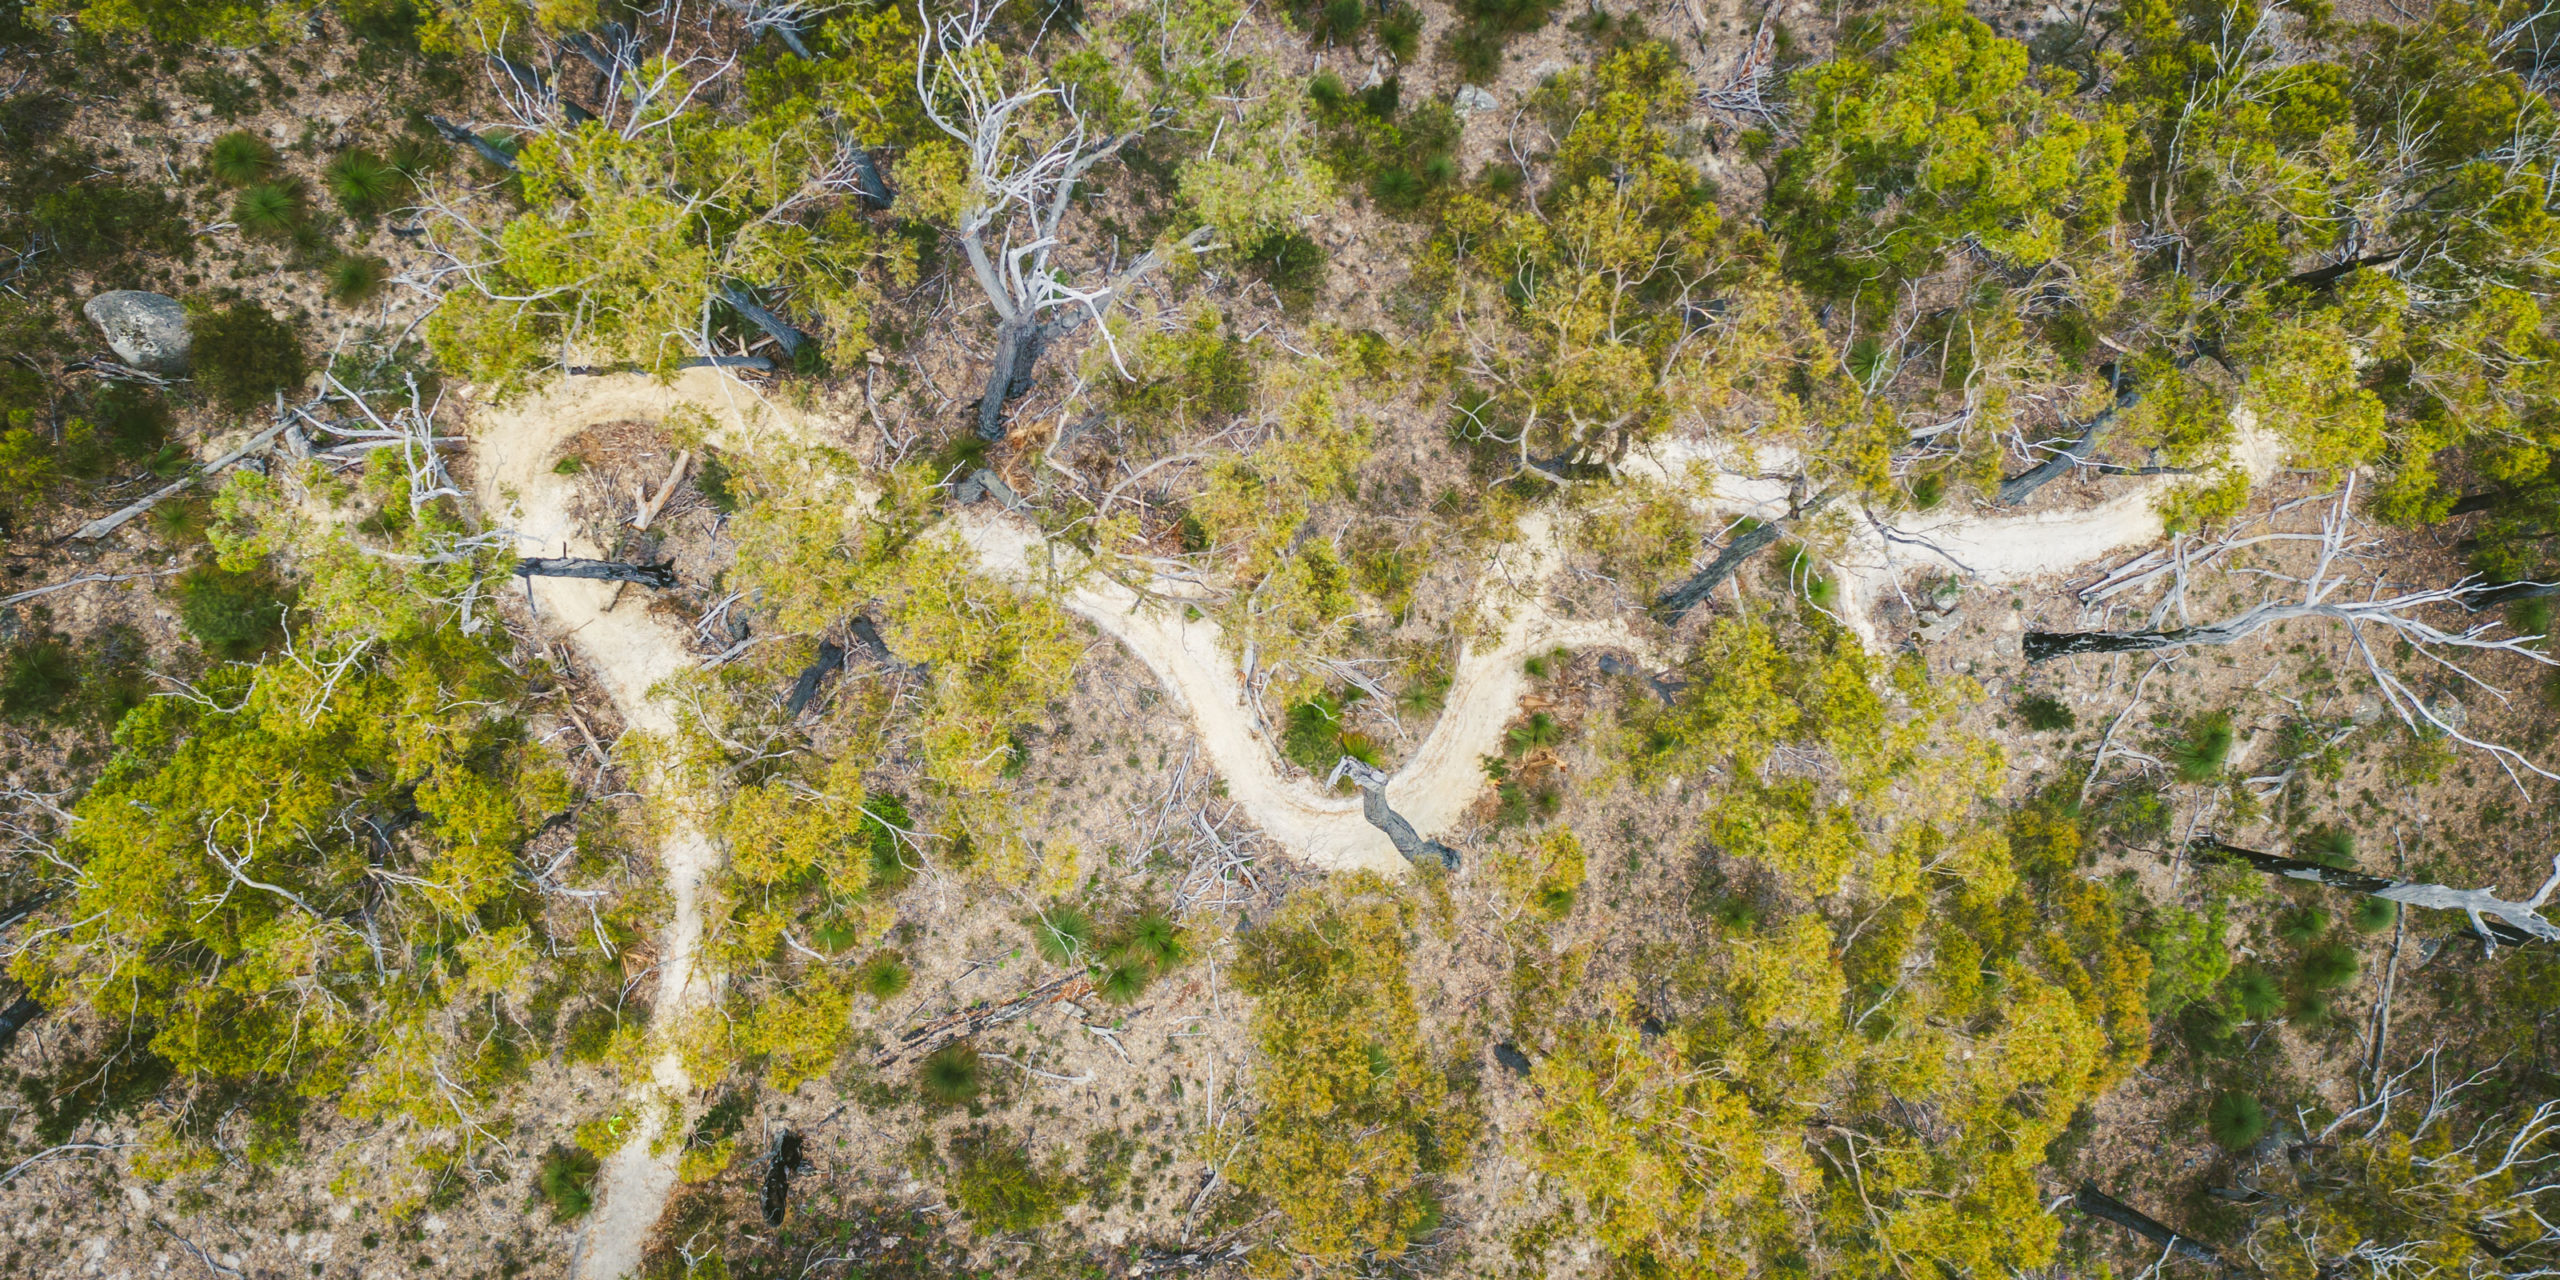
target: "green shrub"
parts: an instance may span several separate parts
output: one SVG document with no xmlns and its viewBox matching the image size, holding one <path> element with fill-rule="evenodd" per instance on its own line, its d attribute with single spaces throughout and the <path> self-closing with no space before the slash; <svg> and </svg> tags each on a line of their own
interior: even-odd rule
<svg viewBox="0 0 2560 1280">
<path fill-rule="evenodd" d="M 920 1084 L 931 1099 L 945 1104 L 962 1105 L 975 1101 L 984 1085 L 984 1071 L 979 1052 L 968 1041 L 957 1041 L 936 1051 L 925 1059 L 919 1069 Z"/>
<path fill-rule="evenodd" d="M 60 635 L 46 633 L 31 636 L 12 645 L 0 670 L 0 716 L 14 722 L 62 718 L 74 704 L 81 685 L 81 665 L 71 645 Z"/>
<path fill-rule="evenodd" d="M 207 652 L 231 660 L 252 660 L 283 637 L 283 616 L 290 603 L 288 594 L 272 576 L 263 571 L 236 573 L 205 564 L 179 577 L 175 590 L 181 623 Z"/>
<path fill-rule="evenodd" d="M 2327 912 L 2319 907 L 2307 905 L 2280 915 L 2276 923 L 2276 933 L 2284 940 L 2297 946 L 2307 946 L 2321 939 L 2328 931 L 2331 921 Z"/>
<path fill-rule="evenodd" d="M 1346 709 L 1362 696 L 1355 688 L 1338 695 L 1323 691 L 1286 708 L 1280 754 L 1314 774 L 1330 774 L 1342 756 L 1348 755 L 1375 766 L 1382 757 L 1376 747 L 1366 736 L 1349 729 L 1344 720 Z"/>
<path fill-rule="evenodd" d="M 2254 1021 L 2273 1017 L 2284 1007 L 2282 994 L 2274 978 L 2262 969 L 2253 965 L 2234 971 L 2230 983 L 2230 994 L 2242 1017 Z"/>
<path fill-rule="evenodd" d="M 1545 712 L 1534 712 L 1523 722 L 1508 729 L 1505 734 L 1505 753 L 1515 759 L 1555 744 L 1561 737 L 1561 728 L 1551 715 Z"/>
<path fill-rule="evenodd" d="M 571 1064 L 597 1062 L 602 1060 L 611 1047 L 613 1037 L 621 1025 L 621 1019 L 612 1008 L 592 1006 L 573 1014 L 564 1030 L 562 1041 L 562 1057 Z"/>
<path fill-rule="evenodd" d="M 1123 955 L 1160 973 L 1178 968 L 1188 957 L 1188 946 L 1183 930 L 1161 909 L 1149 908 L 1132 919 L 1127 926 L 1125 940 L 1120 950 Z"/>
<path fill-rule="evenodd" d="M 388 277 L 388 266 L 381 258 L 363 255 L 345 255 L 336 259 L 329 267 L 327 292 L 333 300 L 346 305 L 357 305 L 368 301 L 377 295 Z"/>
<path fill-rule="evenodd" d="M 2067 704 L 2049 695 L 2038 694 L 2023 698 L 2018 704 L 2018 712 L 2023 722 L 2032 730 L 2040 732 L 2064 731 L 2076 727 L 2076 714 Z"/>
<path fill-rule="evenodd" d="M 873 792 L 866 795 L 864 826 L 870 845 L 870 884 L 878 891 L 894 892 L 910 882 L 915 872 L 900 853 L 898 834 L 891 829 L 912 830 L 912 819 L 902 798 L 893 793 Z"/>
<path fill-rule="evenodd" d="M 96 270 L 128 256 L 164 256 L 184 259 L 192 255 L 192 240 L 180 205 L 164 192 L 107 180 L 43 193 L 30 200 L 29 209 L 34 221 L 44 228 L 67 261 Z"/>
<path fill-rule="evenodd" d="M 857 987 L 875 1000 L 884 1002 L 896 998 L 912 985 L 913 971 L 896 952 L 884 952 L 867 960 L 856 972 Z"/>
<path fill-rule="evenodd" d="M 1419 50 L 1419 41 L 1423 26 L 1423 16 L 1410 4 L 1398 3 L 1388 9 L 1378 20 L 1377 35 L 1380 45 L 1399 63 L 1411 63 Z"/>
<path fill-rule="evenodd" d="M 350 216 L 361 218 L 369 217 L 392 205 L 399 197 L 405 181 L 400 171 L 380 156 L 364 149 L 341 153 L 325 170 L 324 179 L 331 193 Z"/>
<path fill-rule="evenodd" d="M 1073 906 L 1061 905 L 1024 921 L 1033 933 L 1036 949 L 1051 963 L 1063 966 L 1075 963 L 1092 948 L 1093 928 L 1090 918 Z"/>
<path fill-rule="evenodd" d="M 298 389 L 307 373 L 306 357 L 300 336 L 292 326 L 255 303 L 241 302 L 194 317 L 192 325 L 192 353 L 197 383 L 220 408 L 241 414 L 267 407 L 276 391 Z"/>
<path fill-rule="evenodd" d="M 951 1197 L 982 1234 L 1013 1234 L 1032 1231 L 1057 1220 L 1077 1197 L 1081 1187 L 1060 1171 L 1036 1164 L 1013 1135 L 1001 1129 L 978 1129 L 954 1136 L 952 1145 L 954 1170 L 950 1186 Z"/>
<path fill-rule="evenodd" d="M 302 223 L 304 209 L 300 194 L 288 185 L 276 183 L 260 183 L 243 189 L 235 200 L 232 217 L 244 234 L 271 240 L 287 240 Z"/>
<path fill-rule="evenodd" d="M 2296 844 L 2297 855 L 2304 860 L 2341 868 L 2353 868 L 2355 855 L 2355 839 L 2351 831 L 2336 826 L 2323 826 L 2305 834 Z"/>
<path fill-rule="evenodd" d="M 207 159 L 208 170 L 217 182 L 234 187 L 247 187 L 263 182 L 274 175 L 280 167 L 279 157 L 274 147 L 263 138 L 243 129 L 221 135 L 211 144 Z"/>
<path fill-rule="evenodd" d="M 592 1187 L 601 1166 L 597 1156 L 578 1148 L 554 1145 L 543 1157 L 537 1169 L 534 1184 L 538 1198 L 548 1205 L 555 1221 L 567 1221 L 582 1217 L 592 1208 Z"/>
<path fill-rule="evenodd" d="M 2230 1150 L 2242 1150 L 2255 1143 L 2265 1133 L 2267 1122 L 2262 1105 L 2254 1095 L 2229 1091 L 2217 1097 L 2208 1110 L 2206 1120 L 2208 1132 L 2217 1143 Z"/>
<path fill-rule="evenodd" d="M 1468 83 L 1486 83 L 1500 72 L 1506 41 L 1512 36 L 1537 30 L 1548 22 L 1558 0 L 1461 0 L 1456 7 L 1460 20 L 1447 34 L 1442 52 L 1444 59 L 1453 64 Z"/>
<path fill-rule="evenodd" d="M 1274 291 L 1284 310 L 1296 316 L 1311 308 L 1322 285 L 1328 256 L 1320 243 L 1300 231 L 1284 230 L 1272 233 L 1246 251 L 1246 267 Z"/>
<path fill-rule="evenodd" d="M 2357 930 L 2368 933 L 2378 933 L 2392 928 L 2399 918 L 2400 904 L 2391 900 L 2369 896 L 2361 899 L 2350 913 L 2350 921 Z"/>
<path fill-rule="evenodd" d="M 1112 1003 L 1122 1005 L 1133 1004 L 1144 992 L 1152 977 L 1144 966 L 1133 962 L 1125 962 L 1108 965 L 1096 983 L 1096 992 Z"/>
<path fill-rule="evenodd" d="M 2233 723 L 2229 711 L 2215 711 L 2191 720 L 2184 738 L 2171 744 L 2164 753 L 2179 780 L 2190 783 L 2205 783 L 2217 779 L 2223 770 L 2233 743 Z"/>
<path fill-rule="evenodd" d="M 2174 1013 L 2212 993 L 2231 970 L 2231 958 L 2223 940 L 2226 916 L 2223 904 L 2217 899 L 2202 914 L 2172 903 L 2153 908 L 2135 931 L 2135 940 L 2153 955 L 2153 962 L 2148 991 L 2152 1011 L 2159 1014 Z"/>
<path fill-rule="evenodd" d="M 2313 991 L 2326 991 L 2340 989 L 2353 983 L 2360 970 L 2359 956 L 2351 947 L 2338 942 L 2314 948 L 2304 956 L 2301 966 L 2301 975 L 2306 985 Z"/>
</svg>

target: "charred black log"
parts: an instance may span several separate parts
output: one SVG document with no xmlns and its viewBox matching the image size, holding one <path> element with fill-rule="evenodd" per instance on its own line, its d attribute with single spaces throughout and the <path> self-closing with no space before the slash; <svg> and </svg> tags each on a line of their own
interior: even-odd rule
<svg viewBox="0 0 2560 1280">
<path fill-rule="evenodd" d="M 0 1009 L 0 1053 L 5 1053 L 12 1044 L 19 1031 L 45 1012 L 43 1006 L 30 994 L 25 994 L 5 1009 Z"/>
<path fill-rule="evenodd" d="M 671 563 L 641 564 L 566 557 L 557 558 L 527 557 L 518 560 L 514 572 L 519 577 L 544 576 L 622 582 L 663 589 L 676 587 L 677 578 Z"/>
<path fill-rule="evenodd" d="M 808 336 L 756 301 L 748 291 L 733 283 L 722 285 L 720 297 L 741 315 L 771 336 L 782 346 L 787 356 L 796 358 L 801 348 L 809 342 Z"/>
<path fill-rule="evenodd" d="M 803 1139 L 798 1132 L 786 1129 L 781 1132 L 768 1159 L 761 1190 L 762 1217 L 770 1227 L 783 1226 L 787 1213 L 790 1178 L 809 1169 L 803 1155 Z"/>
<path fill-rule="evenodd" d="M 2083 1184 L 2075 1198 L 2075 1204 L 2084 1213 L 2122 1227 L 2179 1256 L 2227 1270 L 2229 1265 L 2215 1248 L 2182 1234 L 2105 1193 L 2092 1182 Z"/>
<path fill-rule="evenodd" d="M 1352 757 L 1345 756 L 1338 763 L 1334 772 L 1335 781 L 1347 775 L 1363 793 L 1363 817 L 1387 836 L 1401 855 L 1417 866 L 1432 863 L 1454 872 L 1463 860 L 1458 851 L 1442 843 L 1422 838 L 1412 824 L 1388 805 L 1384 793 L 1389 778 L 1385 773 Z"/>
<path fill-rule="evenodd" d="M 858 196 L 867 208 L 877 211 L 889 210 L 894 202 L 894 194 L 885 182 L 874 157 L 868 149 L 854 151 L 850 157 Z"/>
<path fill-rule="evenodd" d="M 882 666 L 900 674 L 923 674 L 929 671 L 929 665 L 908 662 L 894 653 L 887 644 L 875 625 L 868 617 L 857 615 L 848 625 L 849 634 Z"/>
<path fill-rule="evenodd" d="M 2023 637 L 2022 650 L 2030 664 L 2065 656 L 2138 652 L 2177 647 L 2185 640 L 2185 629 L 2154 632 L 2077 632 L 2073 633 L 2029 632 Z"/>
<path fill-rule="evenodd" d="M 1999 505 L 2012 506 L 2023 504 L 2040 488 L 2083 463 L 2095 449 L 2102 435 L 2122 412 L 2138 402 L 2141 392 L 2124 381 L 2120 367 L 2109 366 L 2110 381 L 2117 393 L 2114 402 L 2086 423 L 2070 443 L 2040 464 L 2002 482 L 1995 499 Z"/>
<path fill-rule="evenodd" d="M 2207 835 L 2191 840 L 2186 847 L 2191 858 L 2250 868 L 2265 873 L 2413 906 L 2465 912 L 2474 926 L 2489 942 L 2519 945 L 2539 940 L 2560 942 L 2560 928 L 2540 914 L 2545 895 L 2522 902 L 2503 901 L 2487 889 L 2461 890 L 2444 885 L 2401 881 L 2362 872 L 2231 845 Z M 2555 867 L 2554 884 L 2560 886 L 2560 867 Z"/>
<path fill-rule="evenodd" d="M 796 719 L 812 701 L 824 681 L 843 667 L 846 653 L 843 647 L 831 641 L 821 641 L 816 658 L 796 679 L 786 704 L 786 718 Z"/>
<path fill-rule="evenodd" d="M 2350 259 L 2339 263 L 2298 273 L 2288 278 L 2287 284 L 2305 288 L 2324 288 L 2364 268 L 2385 265 L 2396 261 L 2406 253 L 2406 246 L 2402 248 Z"/>
<path fill-rule="evenodd" d="M 991 443 L 1001 441 L 1005 435 L 1004 406 L 1029 391 L 1038 361 L 1055 339 L 1070 333 L 1085 314 L 1079 311 L 1057 321 L 1008 320 L 998 325 L 996 353 L 979 403 L 977 431 L 981 438 Z"/>
<path fill-rule="evenodd" d="M 451 142 L 469 147 L 490 163 L 511 173 L 519 171 L 514 158 L 480 135 L 436 115 L 428 115 L 426 119 L 439 135 Z"/>
<path fill-rule="evenodd" d="M 1660 595 L 1655 602 L 1654 614 L 1667 624 L 1676 625 L 1738 571 L 1744 563 L 1779 542 L 1789 524 L 1818 512 L 1832 500 L 1831 492 L 1814 497 L 1783 520 L 1761 523 L 1735 537 L 1716 557 L 1683 582 Z"/>
<path fill-rule="evenodd" d="M 2560 582 L 2546 583 L 2519 581 L 2490 586 L 2465 598 L 2464 603 L 2469 612 L 2478 612 L 2527 599 L 2560 596 Z"/>
</svg>

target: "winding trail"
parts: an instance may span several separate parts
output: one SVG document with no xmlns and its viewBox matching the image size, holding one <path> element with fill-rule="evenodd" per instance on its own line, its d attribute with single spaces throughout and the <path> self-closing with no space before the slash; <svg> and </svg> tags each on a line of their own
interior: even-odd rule
<svg viewBox="0 0 2560 1280">
<path fill-rule="evenodd" d="M 623 420 L 658 422 L 675 404 L 690 402 L 739 415 L 749 406 L 743 389 L 705 370 L 668 389 L 642 379 L 579 379 L 500 408 L 480 407 L 473 417 L 475 485 L 485 508 L 519 534 L 521 553 L 602 557 L 608 552 L 584 537 L 570 511 L 573 483 L 553 469 L 562 443 L 590 425 Z M 630 730 L 669 734 L 677 722 L 652 688 L 696 663 L 683 630 L 652 613 L 642 592 L 626 592 L 619 607 L 609 607 L 617 589 L 610 583 L 544 577 L 526 579 L 540 622 L 575 647 L 584 669 L 602 686 Z M 688 1099 L 695 1087 L 671 1048 L 651 1060 L 648 1088 L 634 1091 L 638 1124 L 598 1172 L 598 1201 L 572 1253 L 571 1274 L 579 1280 L 616 1280 L 636 1270 L 652 1229 L 677 1181 L 676 1149 L 653 1154 L 669 1113 L 657 1098 Z M 678 804 L 659 807 L 657 859 L 673 908 L 658 949 L 653 1024 L 663 1029 L 715 999 L 721 978 L 700 964 L 703 890 L 721 855 Z M 652 775 L 634 780 L 645 792 L 657 793 L 664 781 Z"/>
<path fill-rule="evenodd" d="M 1060 603 L 1127 647 L 1184 707 L 1230 795 L 1270 837 L 1320 868 L 1398 871 L 1405 865 L 1386 836 L 1362 818 L 1359 802 L 1286 777 L 1247 708 L 1241 675 L 1215 622 L 1144 604 L 1134 590 L 1088 574 Z M 1574 619 L 1555 612 L 1547 589 L 1566 559 L 1561 533 L 1546 512 L 1524 517 L 1516 539 L 1490 562 L 1477 598 L 1498 631 L 1491 643 L 1462 645 L 1442 714 L 1387 788 L 1388 801 L 1427 838 L 1451 830 L 1484 786 L 1478 759 L 1496 748 L 1526 689 L 1525 658 L 1552 648 L 1625 647 L 1656 661 L 1654 641 L 1621 618 Z M 747 449 L 761 436 L 815 442 L 819 433 L 717 370 L 695 369 L 664 385 L 638 374 L 569 379 L 503 407 L 480 407 L 472 424 L 482 501 L 521 535 L 525 554 L 603 555 L 577 533 L 568 509 L 573 486 L 551 469 L 561 443 L 590 425 L 623 420 L 657 423 L 688 405 L 710 414 L 715 440 Z M 1904 571 L 1927 564 L 1959 570 L 1978 583 L 2007 584 L 2066 570 L 2162 535 L 2154 503 L 2173 479 L 2149 477 L 2121 483 L 2095 508 L 1987 515 L 1956 510 L 1852 525 L 1846 550 L 1831 558 L 1845 620 L 1873 646 L 1872 607 Z M 609 611 L 610 584 L 540 578 L 531 589 L 545 625 L 574 644 L 632 729 L 663 733 L 675 723 L 652 687 L 695 662 L 683 634 L 633 597 Z M 634 1269 L 676 1179 L 676 1152 L 650 1153 L 666 1109 L 644 1105 L 639 1130 L 602 1167 L 598 1202 L 572 1258 L 576 1280 L 616 1280 Z M 720 857 L 699 829 L 668 805 L 658 854 L 674 908 L 660 950 L 656 1022 L 663 1027 L 715 997 L 720 979 L 698 963 L 703 885 Z M 1633 461 L 1630 472 L 1689 490 L 1702 509 L 1767 517 L 1784 513 L 1786 483 L 1719 469 L 1720 449 L 1675 441 Z M 989 574 L 1027 583 L 1047 551 L 1030 522 L 975 506 L 952 520 Z M 2238 457 L 2257 476 L 2273 469 L 2278 451 L 2244 418 Z M 684 1099 L 695 1087 L 670 1051 L 652 1062 L 651 1088 Z"/>
</svg>

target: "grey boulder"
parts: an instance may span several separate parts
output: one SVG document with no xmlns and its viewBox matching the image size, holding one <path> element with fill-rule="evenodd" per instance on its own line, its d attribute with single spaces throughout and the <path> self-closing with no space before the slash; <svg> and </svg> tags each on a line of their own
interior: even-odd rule
<svg viewBox="0 0 2560 1280">
<path fill-rule="evenodd" d="M 86 302 L 83 313 L 99 328 L 120 360 L 133 367 L 154 374 L 173 375 L 186 372 L 191 342 L 183 306 L 174 298 L 154 293 L 130 290 L 107 292 Z"/>
</svg>

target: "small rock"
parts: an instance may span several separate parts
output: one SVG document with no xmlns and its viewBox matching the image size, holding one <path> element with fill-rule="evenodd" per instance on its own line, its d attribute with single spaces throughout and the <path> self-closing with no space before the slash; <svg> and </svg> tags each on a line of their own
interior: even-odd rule
<svg viewBox="0 0 2560 1280">
<path fill-rule="evenodd" d="M 1452 105 L 1455 114 L 1462 118 L 1481 112 L 1488 112 L 1497 108 L 1499 102 L 1489 90 L 1475 85 L 1463 85 L 1455 92 Z"/>
<path fill-rule="evenodd" d="M 176 299 L 156 293 L 125 290 L 99 294 L 84 305 L 83 312 L 101 331 L 120 360 L 137 369 L 165 376 L 185 373 L 191 344 L 184 308 Z"/>
<path fill-rule="evenodd" d="M 2384 708 L 2379 699 L 2369 695 L 2364 695 L 2357 698 L 2352 705 L 2349 714 L 2352 721 L 2359 726 L 2370 726 L 2381 719 Z"/>
<path fill-rule="evenodd" d="M 1954 634 L 1959 624 L 1959 615 L 1953 612 L 1937 614 L 1922 615 L 1916 630 L 1917 638 L 1923 643 L 1936 643 Z"/>
<path fill-rule="evenodd" d="M 2427 708 L 2429 715 L 2436 724 L 2455 732 L 2460 732 L 2467 724 L 2467 708 L 2461 703 L 2450 698 L 2429 701 Z"/>
</svg>

